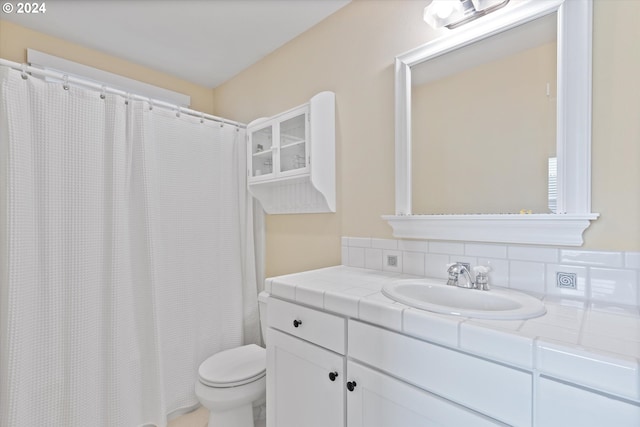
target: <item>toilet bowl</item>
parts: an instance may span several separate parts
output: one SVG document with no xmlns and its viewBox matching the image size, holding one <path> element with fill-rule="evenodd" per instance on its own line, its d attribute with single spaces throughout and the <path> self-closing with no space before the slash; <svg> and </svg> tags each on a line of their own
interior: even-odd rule
<svg viewBox="0 0 640 427">
<path fill-rule="evenodd" d="M 260 403 L 264 401 L 266 389 L 266 353 L 265 349 L 254 344 L 250 344 L 217 353 L 205 360 L 198 369 L 199 379 L 195 385 L 195 392 L 200 402 L 210 413 L 208 427 L 254 427 L 253 408 L 254 403 Z M 269 295 L 261 292 L 259 299 L 260 322 L 264 339 L 266 340 L 266 303 Z"/>
</svg>

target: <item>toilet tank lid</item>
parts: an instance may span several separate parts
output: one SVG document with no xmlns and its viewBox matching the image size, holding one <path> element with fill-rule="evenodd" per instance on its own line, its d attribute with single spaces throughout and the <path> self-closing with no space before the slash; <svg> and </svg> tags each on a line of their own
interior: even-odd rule
<svg viewBox="0 0 640 427">
<path fill-rule="evenodd" d="M 219 384 L 230 384 L 239 382 L 257 377 L 263 374 L 266 369 L 266 353 L 265 349 L 254 344 L 250 344 L 217 353 L 207 359 L 200 365 L 198 373 L 200 378 L 206 383 Z"/>
</svg>

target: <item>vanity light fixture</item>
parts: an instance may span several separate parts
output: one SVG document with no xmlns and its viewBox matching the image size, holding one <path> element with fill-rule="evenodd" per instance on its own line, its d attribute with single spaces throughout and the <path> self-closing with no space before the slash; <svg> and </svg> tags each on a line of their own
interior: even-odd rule
<svg viewBox="0 0 640 427">
<path fill-rule="evenodd" d="M 433 0 L 424 10 L 423 18 L 427 24 L 437 29 L 443 27 L 453 29 L 472 21 L 505 6 L 510 0 Z"/>
</svg>

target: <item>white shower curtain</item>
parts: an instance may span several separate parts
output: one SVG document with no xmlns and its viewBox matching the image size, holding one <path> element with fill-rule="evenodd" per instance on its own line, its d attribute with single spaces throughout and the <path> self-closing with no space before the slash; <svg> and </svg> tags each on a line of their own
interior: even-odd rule
<svg viewBox="0 0 640 427">
<path fill-rule="evenodd" d="M 169 111 L 111 95 L 102 100 L 99 93 L 75 87 L 64 90 L 62 85 L 33 78 L 22 79 L 20 72 L 0 66 L 0 248 L 0 427 L 52 426 L 118 426 L 165 425 L 168 413 L 198 404 L 193 391 L 199 363 L 216 352 L 259 339 L 250 204 L 244 189 L 244 131 Z"/>
</svg>

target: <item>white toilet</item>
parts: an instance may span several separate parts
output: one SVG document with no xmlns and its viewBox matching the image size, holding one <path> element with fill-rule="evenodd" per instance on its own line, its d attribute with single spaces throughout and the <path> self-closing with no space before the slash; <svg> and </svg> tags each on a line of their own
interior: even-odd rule
<svg viewBox="0 0 640 427">
<path fill-rule="evenodd" d="M 195 392 L 201 404 L 210 411 L 208 427 L 254 427 L 253 404 L 264 403 L 266 388 L 266 353 L 265 349 L 254 344 L 250 344 L 217 353 L 204 361 L 199 368 L 199 380 L 195 385 Z M 262 292 L 259 296 L 259 303 L 260 321 L 263 337 L 266 341 L 266 303 L 268 299 L 268 294 Z"/>
</svg>

